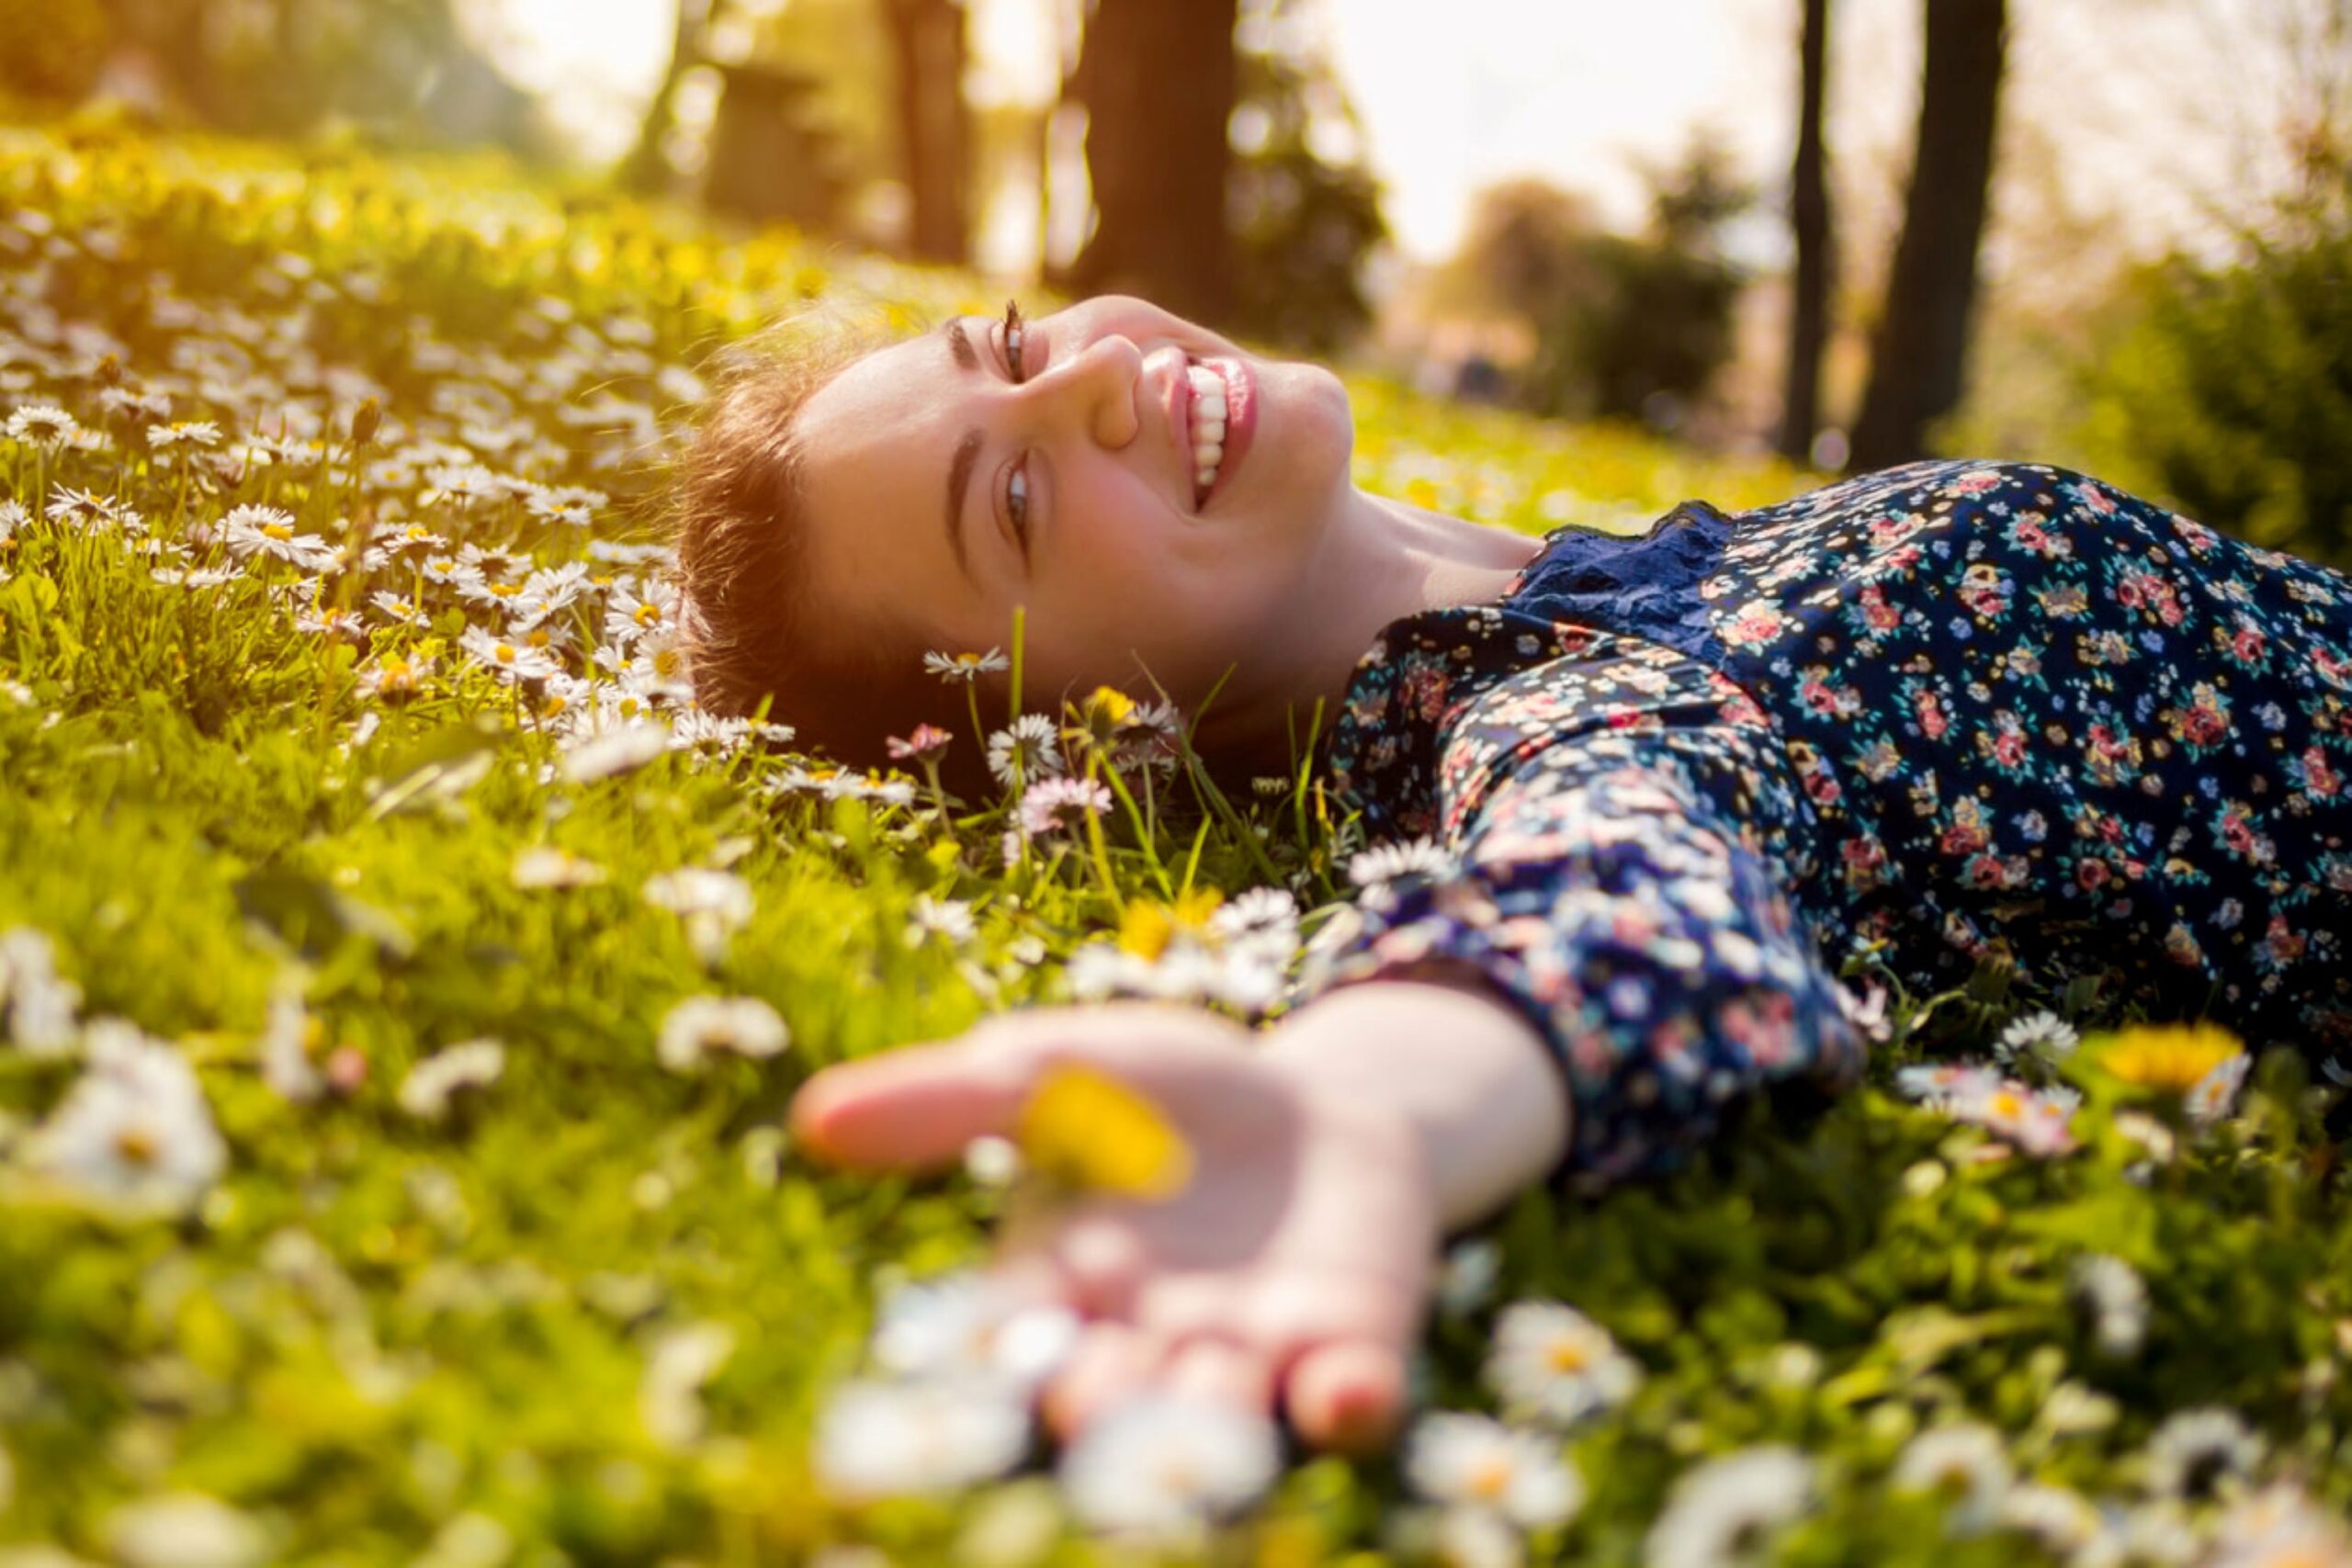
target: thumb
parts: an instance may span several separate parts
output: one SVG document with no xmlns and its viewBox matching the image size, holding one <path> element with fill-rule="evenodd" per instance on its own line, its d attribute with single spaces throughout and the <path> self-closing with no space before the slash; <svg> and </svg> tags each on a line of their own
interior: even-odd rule
<svg viewBox="0 0 2352 1568">
<path fill-rule="evenodd" d="M 795 1142 L 830 1163 L 860 1168 L 921 1167 L 953 1161 L 976 1136 L 1010 1132 L 1035 1074 L 1034 1054 L 953 1043 L 893 1050 L 875 1058 L 827 1066 L 806 1082 L 792 1102 L 787 1122 Z"/>
</svg>

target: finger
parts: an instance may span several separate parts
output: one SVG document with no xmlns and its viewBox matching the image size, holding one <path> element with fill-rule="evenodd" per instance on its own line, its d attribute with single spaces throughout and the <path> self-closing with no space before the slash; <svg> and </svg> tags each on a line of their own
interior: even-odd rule
<svg viewBox="0 0 2352 1568">
<path fill-rule="evenodd" d="M 1230 1339 L 1198 1337 L 1177 1348 L 1167 1360 L 1160 1382 L 1170 1393 L 1264 1416 L 1272 1406 L 1273 1374 L 1269 1356 Z"/>
<path fill-rule="evenodd" d="M 1130 1324 L 1106 1321 L 1091 1325 L 1065 1366 L 1047 1383 L 1040 1402 L 1040 1413 L 1056 1437 L 1067 1442 L 1110 1405 L 1148 1387 L 1161 1361 L 1165 1343 L 1156 1335 Z"/>
<path fill-rule="evenodd" d="M 1069 1302 L 1089 1318 L 1131 1318 L 1148 1262 L 1142 1243 L 1130 1224 L 1106 1213 L 1074 1216 L 1065 1224 L 1054 1245 L 1054 1258 L 1062 1277 Z"/>
<path fill-rule="evenodd" d="M 792 1101 L 788 1123 L 796 1143 L 831 1163 L 854 1167 L 919 1167 L 953 1161 L 975 1137 L 1009 1131 L 1035 1072 L 1034 1059 L 1028 1053 L 983 1048 L 958 1042 L 892 1051 L 873 1058 L 825 1067 L 807 1081 Z"/>
<path fill-rule="evenodd" d="M 1406 1373 L 1402 1354 L 1392 1347 L 1363 1338 L 1328 1341 L 1303 1353 L 1288 1367 L 1283 1382 L 1283 1401 L 1291 1425 L 1305 1441 L 1318 1448 L 1356 1454 L 1371 1453 L 1386 1445 L 1400 1421 L 1405 1406 Z"/>
</svg>

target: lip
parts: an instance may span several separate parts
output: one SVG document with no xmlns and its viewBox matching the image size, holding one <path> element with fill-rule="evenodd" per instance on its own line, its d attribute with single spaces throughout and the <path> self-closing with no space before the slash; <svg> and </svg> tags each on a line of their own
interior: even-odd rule
<svg viewBox="0 0 2352 1568">
<path fill-rule="evenodd" d="M 1250 444 L 1256 424 L 1258 398 L 1253 377 L 1238 359 L 1221 355 L 1186 361 L 1218 373 L 1226 386 L 1227 428 L 1217 476 L 1195 510 L 1204 511 L 1228 488 Z M 1189 376 L 1179 378 L 1182 385 L 1177 431 L 1186 475 L 1192 474 L 1193 394 Z"/>
</svg>

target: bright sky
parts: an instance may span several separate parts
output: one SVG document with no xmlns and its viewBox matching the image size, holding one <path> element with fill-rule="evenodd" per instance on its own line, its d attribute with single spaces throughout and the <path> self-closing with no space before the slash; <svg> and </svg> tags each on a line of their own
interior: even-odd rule
<svg viewBox="0 0 2352 1568">
<path fill-rule="evenodd" d="M 1594 197 L 1611 220 L 1638 220 L 1642 187 L 1631 157 L 1669 158 L 1700 123 L 1718 127 L 1749 174 L 1768 183 L 1782 178 L 1793 132 L 1795 0 L 1322 0 L 1331 57 L 1366 126 L 1373 164 L 1386 184 L 1388 218 L 1405 253 L 1426 261 L 1450 253 L 1477 187 L 1512 175 L 1534 173 Z M 2215 96 L 2261 100 L 2244 83 L 2218 84 L 2211 38 L 2150 7 L 2103 0 L 2048 0 L 2016 11 L 2005 111 L 2025 107 L 2057 130 L 2057 180 L 2127 206 L 2154 232 L 2196 227 L 2185 188 L 2232 184 L 2231 137 L 2245 129 L 2216 124 Z M 523 85 L 543 92 L 591 155 L 613 156 L 625 147 L 670 52 L 674 0 L 471 0 L 503 67 Z M 1833 73 L 1832 152 L 1906 158 L 1917 62 L 1917 5 L 1838 6 Z M 1057 17 L 1071 0 L 969 0 L 976 64 L 968 88 L 977 99 L 1036 102 L 1049 99 L 1058 76 Z M 1023 264 L 1035 207 L 1017 196 L 984 228 L 982 261 L 1009 269 Z M 2203 0 L 2222 13 L 2302 4 L 2302 0 Z"/>
</svg>

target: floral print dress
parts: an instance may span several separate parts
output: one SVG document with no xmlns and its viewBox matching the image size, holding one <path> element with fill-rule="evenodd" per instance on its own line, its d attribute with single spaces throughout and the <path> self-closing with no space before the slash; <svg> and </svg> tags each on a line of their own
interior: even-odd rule
<svg viewBox="0 0 2352 1568">
<path fill-rule="evenodd" d="M 2212 1017 L 2248 1037 L 2325 1055 L 2352 1043 L 2352 577 L 2241 542 L 2077 473 L 2038 465 L 1928 461 L 1860 477 L 1744 514 L 1688 502 L 1635 540 L 1564 526 L 1494 602 L 1422 613 L 1391 624 L 1360 662 L 1320 761 L 1374 839 L 1355 905 L 1317 936 L 1293 1005 L 1340 984 L 1470 965 L 1539 1028 L 1562 1066 L 1576 1120 L 1562 1177 L 1580 1189 L 1674 1165 L 1710 1133 L 1728 1102 L 1767 1086 L 1850 1083 L 1866 1049 L 1838 969 L 1865 952 L 1921 989 L 1957 984 L 1983 955 L 2004 955 L 2028 997 L 2095 978 L 2098 1002 L 2153 1018 Z"/>
</svg>

